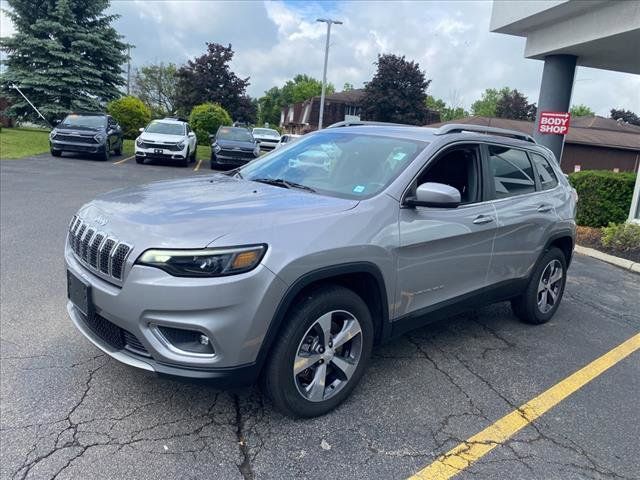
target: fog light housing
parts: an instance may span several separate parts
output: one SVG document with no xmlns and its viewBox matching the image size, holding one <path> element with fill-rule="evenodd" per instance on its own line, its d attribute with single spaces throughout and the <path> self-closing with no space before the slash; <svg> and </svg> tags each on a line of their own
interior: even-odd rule
<svg viewBox="0 0 640 480">
<path fill-rule="evenodd" d="M 183 329 L 164 326 L 156 326 L 159 332 L 165 341 L 172 350 L 177 350 L 181 354 L 190 354 L 211 356 L 215 354 L 215 350 L 209 337 L 201 332 L 196 330 Z"/>
</svg>

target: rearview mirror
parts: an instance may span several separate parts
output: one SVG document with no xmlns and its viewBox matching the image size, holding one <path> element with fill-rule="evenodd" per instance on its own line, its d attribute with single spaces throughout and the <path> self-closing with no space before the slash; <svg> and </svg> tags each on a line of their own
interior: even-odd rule
<svg viewBox="0 0 640 480">
<path fill-rule="evenodd" d="M 431 182 L 421 184 L 417 187 L 415 197 L 409 197 L 405 200 L 405 204 L 413 207 L 418 206 L 442 208 L 455 208 L 461 203 L 461 198 L 459 190 L 449 185 Z"/>
</svg>

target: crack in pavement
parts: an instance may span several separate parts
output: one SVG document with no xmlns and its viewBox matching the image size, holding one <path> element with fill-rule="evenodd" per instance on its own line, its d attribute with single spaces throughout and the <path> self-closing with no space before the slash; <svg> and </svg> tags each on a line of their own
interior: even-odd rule
<svg viewBox="0 0 640 480">
<path fill-rule="evenodd" d="M 249 449 L 246 441 L 244 429 L 245 427 L 245 421 L 243 418 L 239 395 L 236 393 L 232 393 L 232 398 L 235 410 L 235 423 L 236 429 L 235 433 L 241 459 L 241 463 L 237 465 L 238 469 L 244 480 L 253 480 L 254 476 Z"/>
</svg>

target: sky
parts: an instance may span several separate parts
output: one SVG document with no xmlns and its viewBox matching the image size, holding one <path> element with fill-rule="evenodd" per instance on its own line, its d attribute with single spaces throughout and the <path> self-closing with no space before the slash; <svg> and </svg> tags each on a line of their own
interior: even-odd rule
<svg viewBox="0 0 640 480">
<path fill-rule="evenodd" d="M 183 63 L 205 52 L 205 42 L 231 44 L 235 53 L 231 68 L 241 77 L 250 77 L 249 95 L 257 97 L 273 86 L 279 86 L 299 72 L 321 79 L 327 26 L 314 20 L 320 17 L 329 17 L 345 22 L 332 28 L 328 77 L 338 91 L 348 82 L 359 88 L 375 74 L 375 61 L 379 53 L 394 53 L 418 62 L 428 78 L 432 80 L 428 93 L 453 105 L 469 108 L 485 89 L 507 86 L 517 89 L 529 97 L 529 101 L 537 103 L 543 62 L 523 58 L 525 42 L 522 38 L 488 32 L 492 1 L 426 1 L 414 2 L 354 1 L 348 2 L 326 1 L 188 1 L 112 0 L 110 12 L 121 16 L 114 24 L 126 41 L 136 46 L 132 51 L 132 67 L 161 62 Z M 572 104 L 587 104 L 598 114 L 608 116 L 610 108 L 624 108 L 640 113 L 640 76 L 579 67 L 576 74 Z M 2 35 L 10 35 L 13 27 L 3 13 L 0 28 Z M 0 4 L 6 8 L 6 0 L 1 0 Z"/>
</svg>

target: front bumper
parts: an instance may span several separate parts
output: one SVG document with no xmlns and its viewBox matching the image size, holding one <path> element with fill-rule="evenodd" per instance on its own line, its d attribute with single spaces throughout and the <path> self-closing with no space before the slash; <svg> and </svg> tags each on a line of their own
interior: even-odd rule
<svg viewBox="0 0 640 480">
<path fill-rule="evenodd" d="M 137 158 L 141 158 L 161 160 L 183 160 L 187 158 L 187 147 L 180 151 L 164 149 L 153 148 L 149 149 L 141 148 L 136 145 L 135 150 L 135 155 Z"/>
<path fill-rule="evenodd" d="M 278 141 L 260 140 L 259 141 L 260 148 L 261 150 L 270 151 L 274 149 L 275 149 L 279 142 Z"/>
<path fill-rule="evenodd" d="M 51 150 L 71 152 L 81 152 L 93 154 L 100 154 L 105 152 L 105 144 L 80 143 L 74 142 L 60 141 L 56 141 L 55 139 L 49 141 L 50 147 Z"/>
<path fill-rule="evenodd" d="M 130 269 L 120 288 L 96 276 L 80 264 L 67 245 L 65 252 L 67 268 L 77 277 L 90 285 L 95 314 L 106 327 L 119 329 L 126 337 L 133 336 L 136 349 L 113 341 L 103 328 L 95 328 L 94 318 L 88 319 L 69 301 L 67 305 L 68 313 L 76 327 L 96 346 L 114 358 L 128 365 L 161 374 L 213 381 L 217 385 L 227 387 L 252 383 L 260 370 L 256 359 L 270 322 L 287 286 L 265 267 L 261 265 L 251 272 L 227 277 L 211 278 L 183 278 L 173 277 L 159 269 L 136 265 Z M 214 350 L 213 355 L 199 355 L 174 349 L 159 333 L 158 327 L 165 327 L 195 330 L 209 337 Z"/>
<path fill-rule="evenodd" d="M 214 163 L 225 165 L 229 165 L 238 166 L 244 165 L 249 162 L 254 160 L 257 156 L 252 152 L 233 153 L 229 153 L 222 149 L 221 151 L 212 155 L 212 159 Z"/>
</svg>

